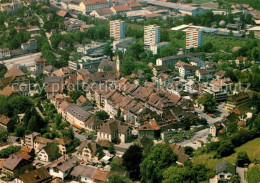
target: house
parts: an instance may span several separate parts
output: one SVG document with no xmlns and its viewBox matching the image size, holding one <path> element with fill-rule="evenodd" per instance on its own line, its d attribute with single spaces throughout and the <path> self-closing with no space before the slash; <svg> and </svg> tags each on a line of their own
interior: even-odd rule
<svg viewBox="0 0 260 183">
<path fill-rule="evenodd" d="M 50 182 L 52 179 L 51 175 L 49 173 L 46 168 L 42 167 L 41 168 L 33 170 L 27 173 L 20 175 L 18 180 L 17 183 L 41 183 Z"/>
<path fill-rule="evenodd" d="M 183 166 L 185 162 L 189 160 L 189 155 L 185 154 L 185 150 L 184 147 L 176 144 L 170 144 L 170 146 L 172 150 L 177 156 L 177 162 L 176 160 L 177 165 L 182 166 Z"/>
<path fill-rule="evenodd" d="M 224 78 L 222 79 L 215 79 L 211 81 L 210 86 L 211 86 L 215 89 L 216 87 L 216 89 L 218 88 L 223 91 L 228 91 L 232 90 L 232 87 L 233 83 L 230 78 Z"/>
<path fill-rule="evenodd" d="M 102 18 L 104 19 L 110 17 L 112 14 L 113 16 L 113 13 L 111 9 L 109 8 L 105 8 L 103 9 L 97 9 L 91 12 L 90 15 L 97 18 Z"/>
<path fill-rule="evenodd" d="M 70 174 L 73 168 L 79 164 L 79 160 L 73 156 L 71 158 L 64 160 L 59 160 L 54 162 L 49 165 L 48 166 L 49 172 L 53 177 L 57 177 L 62 179 L 63 180 Z"/>
<path fill-rule="evenodd" d="M 5 128 L 3 129 L 8 129 L 9 126 L 10 128 L 11 122 L 10 124 L 11 120 L 11 119 L 5 116 L 0 114 L 0 127 Z"/>
<path fill-rule="evenodd" d="M 194 66 L 203 67 L 204 65 L 204 61 L 201 60 L 201 59 L 194 57 L 190 59 L 190 64 Z"/>
<path fill-rule="evenodd" d="M 199 81 L 203 80 L 207 80 L 212 78 L 212 76 L 208 71 L 207 69 L 198 69 L 197 71 L 196 69 L 195 75 L 198 77 Z"/>
<path fill-rule="evenodd" d="M 67 107 L 66 114 L 66 120 L 74 126 L 79 129 L 83 128 L 86 129 L 86 124 L 91 122 L 95 118 L 91 118 L 92 115 L 88 112 L 83 109 L 75 104 L 71 104 Z M 91 121 L 88 121 L 89 118 Z"/>
<path fill-rule="evenodd" d="M 217 180 L 219 183 L 222 182 L 229 182 L 230 178 L 234 175 L 236 174 L 236 169 L 235 165 L 232 164 L 227 162 L 222 162 L 216 165 L 216 170 Z"/>
<path fill-rule="evenodd" d="M 96 26 L 93 24 L 89 24 L 87 25 L 81 25 L 80 30 L 82 32 L 84 32 L 88 30 L 89 28 L 94 27 Z"/>
<path fill-rule="evenodd" d="M 77 150 L 77 154 L 79 159 L 82 159 L 86 161 L 97 162 L 101 157 L 103 153 L 102 147 L 93 141 L 87 140 L 85 141 L 83 141 L 80 146 L 79 146 Z"/>
<path fill-rule="evenodd" d="M 167 67 L 163 65 L 159 66 L 154 66 L 152 69 L 153 74 L 155 77 L 159 75 L 161 73 L 169 74 L 172 73 L 172 70 Z"/>
<path fill-rule="evenodd" d="M 130 11 L 130 8 L 125 4 L 120 4 L 122 5 L 117 5 L 110 8 L 113 13 L 116 14 L 122 14 L 128 11 Z"/>
<path fill-rule="evenodd" d="M 160 73 L 158 77 L 159 80 L 158 83 L 160 86 L 168 87 L 172 82 L 173 80 L 173 76 L 163 73 Z"/>
<path fill-rule="evenodd" d="M 149 50 L 152 51 L 152 52 L 154 55 L 158 53 L 159 49 L 163 49 L 162 48 L 170 45 L 170 43 L 168 42 L 161 42 L 157 44 L 150 45 Z"/>
<path fill-rule="evenodd" d="M 149 122 L 143 125 L 138 128 L 138 134 L 139 138 L 143 137 L 144 136 L 150 139 L 154 139 L 159 137 L 160 135 L 160 127 L 154 119 Z"/>
<path fill-rule="evenodd" d="M 16 178 L 20 175 L 25 173 L 27 171 L 31 171 L 33 168 L 32 162 L 25 159 L 21 157 L 14 155 L 10 155 L 9 158 L 7 158 L 3 164 L 2 170 L 3 174 L 4 174 L 9 177 Z"/>
<path fill-rule="evenodd" d="M 131 129 L 128 125 L 124 124 L 119 121 L 112 119 L 111 120 L 101 126 L 100 129 L 97 130 L 97 139 L 99 140 L 106 139 L 104 140 L 109 140 L 110 142 L 114 141 L 118 141 L 118 140 L 122 143 L 126 143 L 129 138 L 131 135 Z"/>
<path fill-rule="evenodd" d="M 62 93 L 64 88 L 63 79 L 63 77 L 45 77 L 45 81 L 44 82 L 45 86 L 45 90 L 47 94 L 48 99 L 51 95 L 54 95 L 58 93 Z"/>
<path fill-rule="evenodd" d="M 22 43 L 21 46 L 21 50 L 22 48 L 24 52 L 35 52 L 37 49 L 37 40 L 33 39 L 29 39 L 26 43 Z"/>
<path fill-rule="evenodd" d="M 87 166 L 79 165 L 75 167 L 74 167 L 71 173 L 70 174 L 74 180 L 79 180 L 81 182 L 87 183 L 91 182 L 95 182 L 93 178 L 92 177 L 95 173 L 97 169 L 98 168 L 91 166 Z"/>
<path fill-rule="evenodd" d="M 0 59 L 10 58 L 11 56 L 11 51 L 8 49 L 4 49 L 0 48 Z"/>
<path fill-rule="evenodd" d="M 214 77 L 217 79 L 223 79 L 225 77 L 226 73 L 226 71 L 222 70 L 220 70 L 214 74 Z"/>
<path fill-rule="evenodd" d="M 88 1 L 84 1 L 79 4 L 80 8 L 81 7 L 83 15 L 84 14 L 88 14 L 95 10 L 99 9 L 110 8 L 110 2 L 106 0 L 90 0 Z"/>
<path fill-rule="evenodd" d="M 185 83 L 185 90 L 189 92 L 190 93 L 192 93 L 199 92 L 195 89 L 196 87 L 197 86 L 195 81 L 193 80 L 187 80 L 189 81 Z"/>
<path fill-rule="evenodd" d="M 105 48 L 106 44 L 106 43 L 97 42 L 93 42 L 85 45 L 82 45 L 77 48 L 77 53 L 80 55 L 91 56 L 95 57 L 99 56 L 103 56 L 103 49 Z"/>
<path fill-rule="evenodd" d="M 234 95 L 233 95 L 229 97 L 228 98 L 226 102 L 225 108 L 230 111 L 243 105 L 247 104 L 249 101 L 249 97 L 246 93 L 242 92 L 239 93 Z"/>
<path fill-rule="evenodd" d="M 87 101 L 87 99 L 82 95 L 76 100 L 76 104 L 81 107 L 85 105 Z"/>
<path fill-rule="evenodd" d="M 67 152 L 69 148 L 69 145 L 70 147 L 72 141 L 69 139 L 65 137 L 64 138 L 60 139 L 62 138 L 55 138 L 54 141 L 56 141 L 58 143 L 59 153 L 62 153 L 60 154 L 65 155 Z"/>
<path fill-rule="evenodd" d="M 58 144 L 57 144 L 53 142 L 54 143 L 51 143 L 42 148 L 37 154 L 37 156 L 36 154 L 38 160 L 46 162 L 50 162 L 56 159 L 54 158 L 57 158 L 55 152 L 58 147 Z"/>
<path fill-rule="evenodd" d="M 239 56 L 241 57 L 237 57 L 235 61 L 236 65 L 240 65 L 241 64 L 245 65 L 245 63 L 247 59 L 247 57 Z"/>
<path fill-rule="evenodd" d="M 110 173 L 110 172 L 102 170 L 103 169 L 97 169 L 92 176 L 92 179 L 94 179 L 94 182 L 106 182 L 108 181 L 108 177 Z"/>
<path fill-rule="evenodd" d="M 218 123 L 214 123 L 214 124 L 210 126 L 210 133 L 212 136 L 213 137 L 217 137 L 219 131 L 222 127 L 220 122 L 216 122 Z"/>
<path fill-rule="evenodd" d="M 68 12 L 64 10 L 60 10 L 57 14 L 59 16 L 63 18 L 67 17 L 71 18 L 71 16 Z"/>
<path fill-rule="evenodd" d="M 53 142 L 53 140 L 45 138 L 38 136 L 36 136 L 36 139 L 35 137 L 33 145 L 35 152 L 39 152 L 42 148 Z"/>
<path fill-rule="evenodd" d="M 6 80 L 8 79 L 9 83 L 13 83 L 14 85 L 14 83 L 19 84 L 24 83 L 22 84 L 27 84 L 29 81 L 29 79 L 24 72 L 21 71 L 18 67 L 14 66 L 8 70 L 4 76 L 5 81 Z"/>
<path fill-rule="evenodd" d="M 197 66 L 185 65 L 183 67 L 182 65 L 179 69 L 179 76 L 183 78 L 188 77 L 186 76 L 191 76 L 195 74 L 195 72 L 198 68 Z"/>
</svg>

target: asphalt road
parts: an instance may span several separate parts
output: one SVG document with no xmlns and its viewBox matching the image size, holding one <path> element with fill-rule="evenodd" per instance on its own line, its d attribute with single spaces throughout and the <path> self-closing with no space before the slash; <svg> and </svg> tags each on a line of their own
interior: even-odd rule
<svg viewBox="0 0 260 183">
<path fill-rule="evenodd" d="M 27 66 L 25 67 L 34 66 L 35 64 L 35 58 L 41 54 L 42 53 L 32 53 L 34 54 L 30 54 L 14 58 L 2 61 L 2 63 L 6 65 L 7 68 L 11 68 L 13 65 L 22 66 Z"/>
</svg>

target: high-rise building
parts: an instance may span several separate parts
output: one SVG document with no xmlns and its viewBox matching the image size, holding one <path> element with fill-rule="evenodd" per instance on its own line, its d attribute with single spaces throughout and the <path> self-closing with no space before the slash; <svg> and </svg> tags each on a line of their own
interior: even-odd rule
<svg viewBox="0 0 260 183">
<path fill-rule="evenodd" d="M 125 38 L 125 22 L 121 20 L 113 20 L 115 21 L 110 21 L 110 37 L 112 37 L 116 40 L 119 40 Z"/>
<path fill-rule="evenodd" d="M 144 43 L 146 46 L 150 46 L 156 44 L 158 44 L 160 41 L 160 26 L 154 25 L 148 25 L 150 26 L 145 26 L 144 29 Z"/>
<path fill-rule="evenodd" d="M 197 46 L 202 46 L 203 40 L 203 31 L 201 29 L 195 28 L 190 28 L 186 30 L 186 49 L 195 48 L 199 47 Z"/>
</svg>

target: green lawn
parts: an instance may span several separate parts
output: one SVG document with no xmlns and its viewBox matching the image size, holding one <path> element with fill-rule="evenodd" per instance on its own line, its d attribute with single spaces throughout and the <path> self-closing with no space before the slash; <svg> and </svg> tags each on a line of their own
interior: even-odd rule
<svg viewBox="0 0 260 183">
<path fill-rule="evenodd" d="M 235 164 L 237 154 L 235 153 L 227 157 L 226 157 L 219 159 L 213 159 L 213 157 L 214 153 L 208 153 L 210 154 L 195 155 L 192 161 L 194 165 L 199 164 L 205 164 L 206 166 L 207 167 L 212 169 L 215 170 L 216 164 L 223 161 L 227 161 Z M 260 161 L 260 138 L 257 138 L 253 140 L 248 142 L 245 144 L 239 147 L 235 148 L 235 151 L 237 152 L 246 151 L 251 161 L 255 159 L 258 161 Z"/>
<path fill-rule="evenodd" d="M 212 0 L 193 0 L 193 3 L 198 4 L 206 3 L 214 1 Z"/>
</svg>

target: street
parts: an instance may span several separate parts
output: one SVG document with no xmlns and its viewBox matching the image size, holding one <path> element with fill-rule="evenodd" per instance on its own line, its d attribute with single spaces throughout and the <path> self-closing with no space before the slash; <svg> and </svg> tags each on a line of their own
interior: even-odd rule
<svg viewBox="0 0 260 183">
<path fill-rule="evenodd" d="M 206 138 L 207 138 L 210 131 L 209 132 L 209 128 L 205 128 L 207 129 L 204 129 L 195 133 L 195 134 L 192 138 L 179 143 L 176 143 L 182 146 L 190 146 L 196 149 L 200 147 L 201 147 L 201 142 L 198 142 L 198 140 L 202 141 L 205 143 L 207 142 Z M 223 103 L 218 106 L 218 110 L 221 114 L 221 116 L 219 117 L 213 118 L 208 115 L 201 110 L 202 109 L 196 108 L 195 111 L 199 113 L 198 114 L 200 117 L 205 118 L 208 122 L 209 126 L 217 122 L 222 121 L 222 119 L 226 116 L 228 116 L 229 112 L 224 108 L 225 104 L 226 103 Z"/>
</svg>

